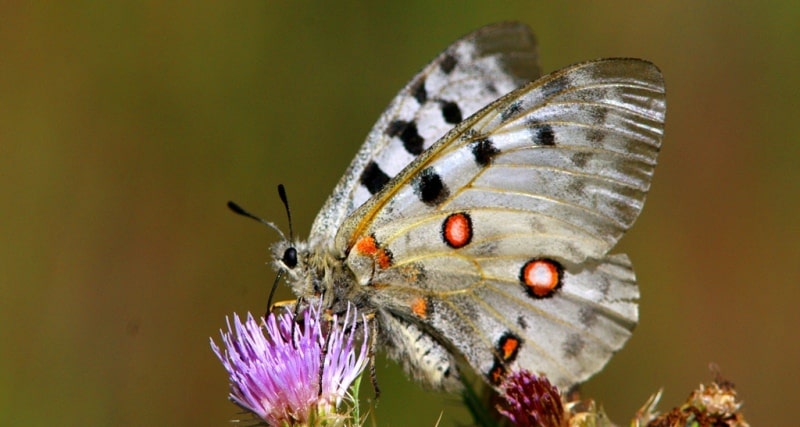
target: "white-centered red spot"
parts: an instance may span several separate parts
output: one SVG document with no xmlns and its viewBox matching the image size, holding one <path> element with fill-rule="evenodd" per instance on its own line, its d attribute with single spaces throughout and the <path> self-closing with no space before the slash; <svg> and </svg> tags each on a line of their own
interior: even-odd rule
<svg viewBox="0 0 800 427">
<path fill-rule="evenodd" d="M 555 261 L 548 259 L 534 259 L 527 262 L 522 268 L 520 272 L 520 279 L 526 287 L 526 291 L 533 297 L 538 298 L 550 297 L 561 284 L 563 273 L 563 268 Z"/>
<path fill-rule="evenodd" d="M 442 224 L 442 237 L 445 243 L 449 246 L 456 249 L 461 248 L 469 244 L 472 238 L 473 234 L 472 222 L 470 217 L 467 213 L 461 212 L 449 215 Z"/>
</svg>

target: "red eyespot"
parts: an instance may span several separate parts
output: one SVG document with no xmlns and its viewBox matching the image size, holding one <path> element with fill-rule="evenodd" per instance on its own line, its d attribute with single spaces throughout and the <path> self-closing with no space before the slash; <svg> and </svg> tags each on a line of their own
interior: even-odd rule
<svg viewBox="0 0 800 427">
<path fill-rule="evenodd" d="M 497 349 L 500 357 L 503 362 L 508 363 L 515 359 L 519 350 L 521 342 L 518 337 L 510 333 L 507 333 L 501 337 L 498 343 Z"/>
<path fill-rule="evenodd" d="M 535 298 L 544 298 L 552 296 L 556 290 L 560 287 L 563 275 L 563 268 L 555 261 L 548 259 L 541 258 L 528 261 L 522 268 L 520 272 L 520 279 L 529 295 Z"/>
<path fill-rule="evenodd" d="M 473 234 L 472 222 L 470 216 L 466 213 L 462 212 L 449 215 L 442 224 L 442 238 L 447 245 L 455 249 L 461 248 L 469 244 L 472 238 Z"/>
</svg>

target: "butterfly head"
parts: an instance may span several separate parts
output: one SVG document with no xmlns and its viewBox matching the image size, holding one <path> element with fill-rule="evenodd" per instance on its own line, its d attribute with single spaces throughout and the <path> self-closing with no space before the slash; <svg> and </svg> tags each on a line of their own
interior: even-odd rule
<svg viewBox="0 0 800 427">
<path fill-rule="evenodd" d="M 326 268 L 318 262 L 320 257 L 315 256 L 310 252 L 308 244 L 302 241 L 281 240 L 275 243 L 271 249 L 274 269 L 283 277 L 296 295 L 302 298 L 312 298 L 317 297 L 324 293 L 323 286 Z"/>
<path fill-rule="evenodd" d="M 291 281 L 296 280 L 308 270 L 307 265 L 308 254 L 307 245 L 303 242 L 285 240 L 281 240 L 276 243 L 271 248 L 273 263 L 275 270 L 285 275 Z"/>
<path fill-rule="evenodd" d="M 315 277 L 320 276 L 316 272 L 321 270 L 309 266 L 309 261 L 318 258 L 310 256 L 309 245 L 305 242 L 295 240 L 291 231 L 291 219 L 283 186 L 279 186 L 279 193 L 286 208 L 290 226 L 289 238 L 274 224 L 250 213 L 234 202 L 228 202 L 228 206 L 233 212 L 257 221 L 277 232 L 281 239 L 271 247 L 273 268 L 279 273 L 276 285 L 281 277 L 285 278 L 296 295 L 307 299 L 321 294 L 320 280 Z M 271 306 L 272 292 L 269 298 Z"/>
</svg>

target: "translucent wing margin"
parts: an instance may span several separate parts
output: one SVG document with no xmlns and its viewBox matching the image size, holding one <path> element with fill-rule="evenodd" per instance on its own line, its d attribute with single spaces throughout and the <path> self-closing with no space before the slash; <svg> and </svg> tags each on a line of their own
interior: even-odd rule
<svg viewBox="0 0 800 427">
<path fill-rule="evenodd" d="M 314 247 L 330 247 L 337 230 L 347 216 L 385 186 L 387 182 L 457 124 L 501 96 L 539 77 L 538 59 L 535 40 L 529 28 L 521 23 L 507 22 L 484 27 L 456 41 L 421 71 L 396 95 L 373 128 L 359 151 L 315 220 L 310 235 L 310 244 Z"/>
</svg>

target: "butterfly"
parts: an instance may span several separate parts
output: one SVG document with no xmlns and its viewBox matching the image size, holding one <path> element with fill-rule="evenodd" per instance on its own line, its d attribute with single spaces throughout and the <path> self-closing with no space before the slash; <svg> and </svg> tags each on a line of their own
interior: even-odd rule
<svg viewBox="0 0 800 427">
<path fill-rule="evenodd" d="M 456 41 L 424 68 L 391 101 L 316 218 L 307 241 L 284 238 L 272 246 L 273 263 L 303 304 L 320 304 L 329 314 L 343 313 L 351 303 L 372 317 L 380 346 L 420 383 L 434 389 L 459 390 L 463 366 L 468 366 L 495 388 L 514 369 L 524 369 L 545 375 L 562 390 L 583 381 L 601 369 L 629 337 L 638 319 L 638 289 L 630 260 L 625 255 L 608 253 L 641 212 L 662 140 L 666 103 L 662 73 L 652 63 L 637 59 L 604 59 L 576 64 L 541 77 L 535 39 L 526 24 L 508 22 L 483 27 Z"/>
</svg>

